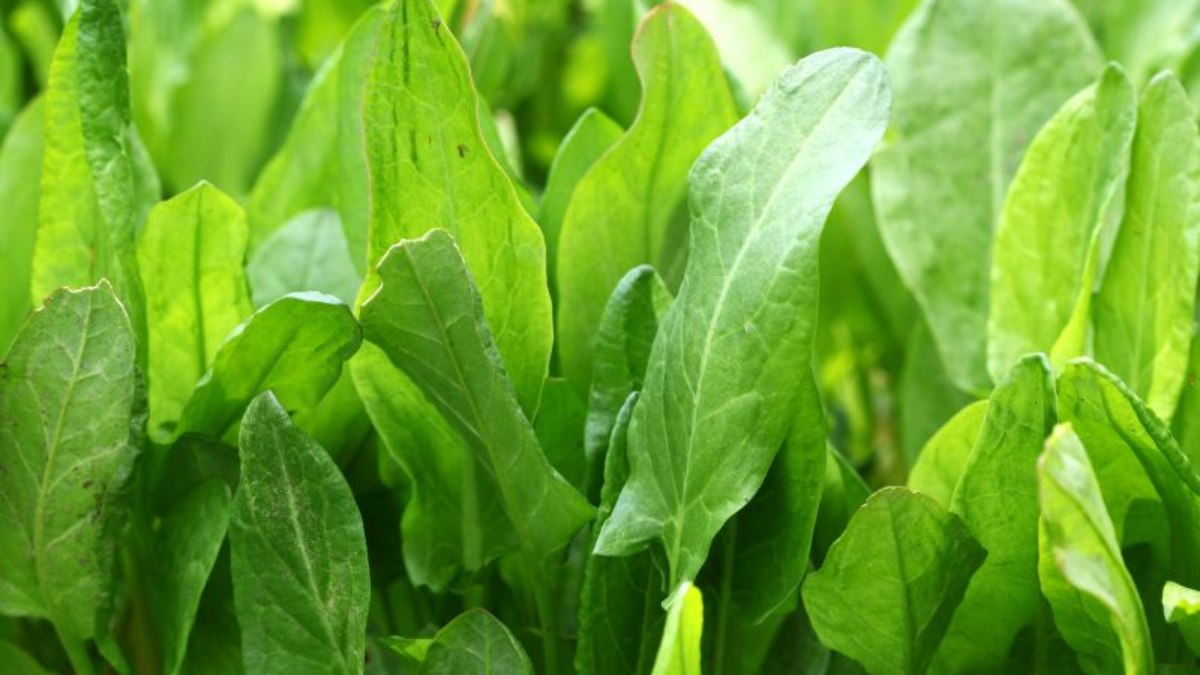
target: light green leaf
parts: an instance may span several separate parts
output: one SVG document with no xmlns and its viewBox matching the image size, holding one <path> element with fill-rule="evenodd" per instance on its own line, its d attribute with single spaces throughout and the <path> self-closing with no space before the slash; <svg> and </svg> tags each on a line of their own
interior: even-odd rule
<svg viewBox="0 0 1200 675">
<path fill-rule="evenodd" d="M 201 432 L 219 438 L 235 423 L 250 400 L 268 388 L 289 411 L 314 407 L 338 378 L 344 361 L 354 354 L 361 342 L 361 331 L 348 307 L 333 297 L 317 293 L 301 293 L 286 296 L 260 309 L 236 328 L 219 347 L 207 371 L 198 383 L 184 407 L 175 431 L 176 437 L 188 432 Z"/>
<path fill-rule="evenodd" d="M 31 308 L 30 297 L 31 268 L 38 223 L 39 178 L 41 172 L 43 149 L 43 99 L 39 98 L 29 104 L 16 119 L 0 147 L 0 203 L 4 204 L 5 216 L 0 222 L 0 241 L 5 242 L 0 248 L 0 297 L 6 298 L 0 305 L 0 356 L 6 353 L 12 339 L 20 328 Z"/>
<path fill-rule="evenodd" d="M 234 596 L 242 639 L 243 657 L 247 673 L 362 673 L 363 667 L 366 619 L 371 595 L 364 526 L 348 484 L 326 452 L 294 427 L 273 394 L 267 392 L 255 398 L 246 412 L 239 438 L 241 472 L 230 529 Z"/>
<path fill-rule="evenodd" d="M 935 343 L 923 318 L 917 316 L 912 330 L 908 333 L 903 364 L 899 378 L 899 420 L 901 428 L 901 446 L 909 467 L 916 467 L 922 449 L 943 426 L 960 410 L 976 399 L 958 389 L 950 380 Z"/>
<path fill-rule="evenodd" d="M 630 428 L 630 478 L 595 548 L 603 555 L 628 555 L 656 539 L 663 543 L 669 561 L 671 588 L 696 575 L 707 555 L 713 536 L 758 490 L 796 415 L 799 392 L 794 383 L 808 375 L 817 305 L 818 244 L 821 227 L 838 193 L 860 169 L 883 133 L 890 96 L 883 65 L 867 53 L 843 48 L 812 55 L 788 70 L 748 117 L 711 146 L 693 168 L 691 181 L 692 249 L 679 296 L 664 315 L 651 352 L 645 386 Z"/>
<path fill-rule="evenodd" d="M 1125 214 L 1095 303 L 1095 354 L 1162 418 L 1170 420 L 1180 396 L 1192 333 L 1197 277 L 1200 272 L 1200 169 L 1200 131 L 1197 127 L 1196 113 L 1178 80 L 1168 72 L 1155 77 L 1143 92 L 1140 104 Z"/>
<path fill-rule="evenodd" d="M 1169 582 L 1163 586 L 1162 603 L 1165 617 L 1168 622 L 1177 626 L 1188 646 L 1194 654 L 1200 655 L 1200 592 L 1180 585 L 1174 582 Z"/>
<path fill-rule="evenodd" d="M 538 211 L 538 220 L 546 242 L 547 266 L 548 278 L 553 292 L 557 293 L 556 278 L 559 235 L 569 203 L 579 183 L 596 161 L 621 138 L 624 130 L 597 108 L 588 108 L 562 140 L 549 170 Z"/>
<path fill-rule="evenodd" d="M 1123 560 L 1112 522 L 1106 512 L 1100 488 L 1087 453 L 1068 423 L 1055 429 L 1039 462 L 1039 492 L 1043 529 L 1039 553 L 1048 562 L 1052 559 L 1061 581 L 1048 584 L 1044 570 L 1042 578 L 1043 591 L 1053 610 L 1057 625 L 1066 640 L 1075 650 L 1084 670 L 1091 673 L 1120 672 L 1147 675 L 1156 672 L 1150 637 L 1140 598 Z"/>
<path fill-rule="evenodd" d="M 988 408 L 988 400 L 983 400 L 970 404 L 962 409 L 934 434 L 921 451 L 908 477 L 907 486 L 932 498 L 942 507 L 948 509 L 954 492 L 965 469 L 984 423 Z"/>
<path fill-rule="evenodd" d="M 144 287 L 148 328 L 148 391 L 150 408 L 149 427 L 151 436 L 161 442 L 169 440 L 194 388 L 211 364 L 226 336 L 252 312 L 243 266 L 246 251 L 247 231 L 245 213 L 239 205 L 207 182 L 199 185 L 153 208 L 137 245 L 137 258 Z"/>
<path fill-rule="evenodd" d="M 1045 441 L 1057 420 L 1056 397 L 1051 367 L 1045 356 L 1037 354 L 1019 360 L 989 398 L 986 416 L 950 503 L 950 510 L 960 518 L 988 555 L 972 579 L 936 655 L 934 667 L 950 672 L 975 672 L 1005 661 L 1019 632 L 1036 619 L 1042 605 L 1037 572 L 1038 505 L 1037 462 Z"/>
<path fill-rule="evenodd" d="M 317 291 L 329 294 L 348 304 L 353 304 L 361 280 L 351 259 L 340 218 L 335 210 L 322 209 L 302 212 L 277 229 L 263 241 L 246 265 L 246 274 L 249 279 L 254 305 L 261 307 L 289 293 L 307 291 Z"/>
<path fill-rule="evenodd" d="M 16 339 L 0 374 L 0 466 L 0 549 L 0 613 L 48 618 L 53 622 L 77 670 L 83 658 L 82 641 L 94 635 L 96 615 L 112 581 L 109 565 L 115 543 L 104 534 L 105 518 L 132 467 L 137 450 L 132 438 L 135 402 L 135 340 L 128 317 L 105 282 L 94 288 L 56 292 L 28 321 Z"/>
<path fill-rule="evenodd" d="M 24 103 L 25 98 L 24 65 L 19 48 L 5 28 L 0 28 L 0 139 L 4 138 L 14 122 Z"/>
<path fill-rule="evenodd" d="M 967 391 L 986 391 L 992 385 L 987 373 L 986 330 L 992 238 L 1009 185 L 1030 140 L 1064 101 L 1091 82 L 1101 68 L 1100 54 L 1082 19 L 1066 0 L 925 0 L 899 31 L 888 50 L 888 70 L 894 80 L 896 101 L 889 141 L 873 162 L 872 187 L 882 235 L 901 275 L 919 301 L 952 381 Z"/>
<path fill-rule="evenodd" d="M 548 366 L 552 339 L 552 317 L 545 270 L 545 250 L 540 230 L 519 202 L 511 182 L 487 148 L 479 128 L 477 101 L 464 55 L 429 0 L 398 0 L 388 12 L 367 74 L 362 112 L 367 163 L 370 170 L 371 209 L 367 253 L 369 272 L 359 299 L 364 301 L 379 285 L 374 268 L 389 248 L 403 238 L 415 238 L 436 227 L 453 234 L 480 290 L 484 314 L 522 409 L 529 415 L 535 413 Z"/>
<path fill-rule="evenodd" d="M 644 18 L 632 47 L 643 90 L 641 107 L 630 129 L 581 179 L 571 197 L 561 229 L 557 259 L 558 345 L 563 374 L 582 391 L 591 386 L 592 344 L 608 299 L 623 276 L 636 265 L 650 263 L 662 274 L 671 288 L 678 288 L 687 254 L 687 218 L 685 208 L 689 169 L 706 146 L 737 120 L 737 111 L 723 74 L 717 50 L 699 22 L 680 6 L 669 3 L 657 7 Z"/>
<path fill-rule="evenodd" d="M 654 664 L 652 675 L 701 675 L 701 641 L 704 617 L 703 598 L 700 590 L 685 580 L 673 593 L 668 602 L 670 607 L 663 630 L 663 635 Z"/>
<path fill-rule="evenodd" d="M 1034 138 L 1013 180 L 996 231 L 992 262 L 988 343 L 989 369 L 995 382 L 1024 354 L 1041 351 L 1049 354 L 1058 369 L 1068 360 L 1086 353 L 1090 304 L 1095 284 L 1102 239 L 1114 233 L 1124 211 L 1124 194 L 1137 115 L 1136 93 L 1122 70 L 1114 64 L 1107 67 L 1097 83 L 1066 102 Z"/>
<path fill-rule="evenodd" d="M 987 555 L 957 516 L 940 508 L 932 499 L 896 486 L 877 491 L 853 517 L 843 535 L 830 550 L 821 568 L 807 577 L 802 590 L 804 606 L 822 643 L 860 662 L 873 675 L 897 673 L 915 675 L 925 672 L 975 571 Z"/>
<path fill-rule="evenodd" d="M 679 4 L 693 12 L 711 35 L 718 48 L 723 65 L 736 80 L 743 94 L 752 102 L 768 90 L 779 73 L 794 61 L 792 52 L 777 35 L 765 16 L 747 3 L 734 0 L 677 0 Z"/>
<path fill-rule="evenodd" d="M 430 644 L 419 671 L 419 675 L 534 675 L 533 666 L 520 644 L 505 625 L 485 610 L 475 609 L 462 614 L 441 629 Z"/>
<path fill-rule="evenodd" d="M 32 297 L 35 304 L 61 286 L 84 286 L 103 278 L 109 279 L 130 316 L 136 334 L 144 335 L 145 319 L 135 252 L 135 235 L 152 203 L 157 202 L 159 187 L 138 140 L 130 117 L 123 25 L 117 0 L 82 0 L 79 10 L 69 21 L 56 48 L 44 101 L 44 147 L 38 215 L 39 223 L 32 269 Z"/>
<path fill-rule="evenodd" d="M 393 248 L 377 268 L 383 285 L 362 307 L 361 318 L 366 336 L 386 353 L 391 362 L 407 374 L 465 441 L 484 468 L 488 479 L 494 480 L 503 507 L 523 552 L 540 561 L 562 547 L 594 513 L 583 497 L 554 470 L 540 448 L 532 426 L 522 411 L 482 313 L 480 294 L 452 237 L 445 230 L 434 230 L 418 240 L 405 240 Z"/>
</svg>

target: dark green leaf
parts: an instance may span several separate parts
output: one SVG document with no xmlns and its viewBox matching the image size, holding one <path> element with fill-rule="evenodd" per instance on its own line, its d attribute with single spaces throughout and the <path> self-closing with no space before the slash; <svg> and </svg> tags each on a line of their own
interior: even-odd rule
<svg viewBox="0 0 1200 675">
<path fill-rule="evenodd" d="M 465 613 L 449 623 L 438 632 L 429 646 L 419 671 L 420 675 L 534 675 L 532 664 L 517 640 L 503 624 L 485 610 L 477 609 Z"/>
</svg>

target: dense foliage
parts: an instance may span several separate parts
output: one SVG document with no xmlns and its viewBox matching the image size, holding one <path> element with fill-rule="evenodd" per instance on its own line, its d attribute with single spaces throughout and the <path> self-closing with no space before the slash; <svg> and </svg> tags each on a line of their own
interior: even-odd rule
<svg viewBox="0 0 1200 675">
<path fill-rule="evenodd" d="M 1200 236 L 1200 0 L 385 0 L 0 0 L 0 674 L 440 673 L 681 675 L 751 673 L 1153 673 L 1200 671 L 1200 347 L 1196 332 Z"/>
</svg>

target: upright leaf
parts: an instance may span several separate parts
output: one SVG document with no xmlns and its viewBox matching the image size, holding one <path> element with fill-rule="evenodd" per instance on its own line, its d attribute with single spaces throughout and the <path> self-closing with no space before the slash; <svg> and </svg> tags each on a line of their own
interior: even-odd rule
<svg viewBox="0 0 1200 675">
<path fill-rule="evenodd" d="M 1155 77 L 1144 91 L 1140 102 L 1125 216 L 1095 302 L 1095 356 L 1115 372 L 1163 419 L 1171 419 L 1180 395 L 1191 341 L 1197 278 L 1200 273 L 1200 137 L 1195 111 L 1179 81 L 1169 72 Z"/>
<path fill-rule="evenodd" d="M 983 399 L 963 408 L 934 434 L 922 449 L 908 477 L 907 486 L 932 498 L 943 508 L 949 509 L 952 497 L 965 469 L 984 423 L 988 408 L 988 401 Z"/>
<path fill-rule="evenodd" d="M 293 426 L 274 395 L 268 392 L 256 397 L 247 410 L 239 438 L 241 470 L 230 530 L 234 595 L 242 638 L 244 664 L 248 673 L 362 673 L 366 622 L 370 596 L 370 583 L 363 523 L 348 484 L 326 452 Z"/>
<path fill-rule="evenodd" d="M 676 590 L 669 600 L 670 607 L 663 630 L 663 637 L 656 656 L 652 675 L 701 675 L 701 641 L 704 615 L 703 598 L 699 589 L 685 581 Z"/>
<path fill-rule="evenodd" d="M 518 641 L 504 625 L 485 610 L 475 609 L 461 615 L 439 630 L 429 646 L 419 671 L 420 675 L 533 675 L 533 666 Z"/>
<path fill-rule="evenodd" d="M 1054 431 L 1039 462 L 1039 501 L 1041 506 L 1043 530 L 1040 547 L 1048 566 L 1051 559 L 1062 581 L 1048 583 L 1043 570 L 1042 585 L 1062 635 L 1077 653 L 1081 666 L 1091 673 L 1114 672 L 1148 675 L 1156 671 L 1146 619 L 1137 590 L 1124 564 L 1112 522 L 1106 512 L 1099 485 L 1086 452 L 1069 425 L 1062 425 Z"/>
<path fill-rule="evenodd" d="M 263 241 L 246 266 L 246 274 L 249 280 L 255 305 L 261 307 L 289 293 L 308 291 L 318 291 L 332 295 L 347 304 L 353 303 L 361 281 L 350 256 L 341 221 L 336 211 L 325 209 L 302 212 L 277 229 Z"/>
<path fill-rule="evenodd" d="M 1067 101 L 1034 138 L 1014 178 L 997 227 L 992 263 L 988 337 L 989 371 L 997 383 L 1022 354 L 1036 352 L 1050 353 L 1056 366 L 1085 353 L 1091 298 L 1095 285 L 1103 234 L 1111 237 L 1124 211 L 1124 194 L 1137 115 L 1136 95 L 1124 71 L 1114 64 L 1106 68 L 1098 82 Z"/>
<path fill-rule="evenodd" d="M 391 246 L 404 238 L 415 238 L 436 227 L 452 233 L 478 285 L 486 321 L 494 333 L 495 345 L 525 413 L 535 413 L 548 366 L 552 337 L 552 316 L 546 280 L 544 243 L 537 225 L 525 212 L 510 181 L 485 144 L 479 127 L 478 100 L 463 53 L 429 0 L 398 0 L 387 13 L 366 78 L 362 115 L 370 180 L 370 228 L 367 245 L 368 279 L 359 298 L 364 299 L 379 285 L 375 267 Z"/>
<path fill-rule="evenodd" d="M 0 249 L 0 297 L 6 298 L 0 305 L 0 358 L 6 352 L 12 339 L 20 328 L 31 308 L 29 291 L 30 287 L 33 255 L 38 224 L 39 177 L 41 172 L 43 148 L 43 99 L 39 98 L 29 104 L 16 119 L 0 147 L 0 202 L 5 205 L 5 217 L 0 220 L 0 239 L 4 244 Z"/>
<path fill-rule="evenodd" d="M 189 432 L 200 432 L 220 437 L 236 422 L 252 398 L 269 389 L 288 410 L 297 410 L 314 407 L 338 378 L 343 364 L 358 348 L 362 339 L 360 329 L 348 307 L 333 297 L 317 293 L 300 293 L 286 296 L 257 311 L 236 328 L 219 347 L 210 365 L 183 408 L 174 436 Z"/>
<path fill-rule="evenodd" d="M 212 363 L 219 348 L 232 329 L 252 313 L 243 266 L 248 231 L 244 212 L 238 204 L 208 183 L 203 183 L 153 208 L 138 244 L 137 256 L 145 293 L 148 328 L 148 379 L 150 410 L 149 427 L 151 435 L 161 441 L 170 438 L 194 387 Z"/>
<path fill-rule="evenodd" d="M 931 498 L 896 487 L 876 492 L 854 516 L 842 537 L 834 544 L 820 569 L 807 577 L 803 587 L 804 606 L 822 643 L 862 663 L 871 675 L 896 673 L 914 675 L 925 672 L 975 571 L 987 555 L 957 516 L 940 508 Z"/>
<path fill-rule="evenodd" d="M 592 508 L 550 465 L 515 395 L 482 312 L 480 294 L 452 237 L 445 230 L 434 230 L 418 240 L 406 240 L 395 246 L 377 267 L 383 286 L 362 306 L 361 317 L 367 338 L 382 349 L 394 365 L 405 372 L 467 443 L 495 484 L 504 510 L 524 552 L 538 561 L 564 546 L 592 514 Z"/>
<path fill-rule="evenodd" d="M 107 283 L 94 288 L 58 291 L 29 320 L 18 335 L 0 374 L 0 479 L 0 613 L 51 619 L 77 670 L 83 658 L 82 642 L 94 634 L 96 615 L 113 579 L 108 567 L 115 543 L 106 536 L 104 526 L 114 493 L 119 491 L 133 465 L 136 449 L 132 438 L 135 402 L 135 339 L 128 317 Z"/>
<path fill-rule="evenodd" d="M 746 119 L 712 145 L 697 162 L 691 177 L 692 249 L 679 295 L 664 315 L 651 352 L 645 386 L 630 427 L 630 478 L 595 548 L 603 555 L 627 555 L 658 539 L 667 551 L 671 587 L 695 576 L 706 557 L 713 537 L 758 489 L 795 416 L 798 393 L 795 383 L 808 374 L 817 303 L 816 274 L 820 229 L 838 193 L 860 169 L 883 133 L 890 96 L 882 64 L 866 53 L 843 48 L 814 54 L 789 69 Z"/>
<path fill-rule="evenodd" d="M 888 144 L 873 162 L 872 187 L 882 235 L 901 275 L 919 301 L 952 382 L 968 391 L 984 391 L 992 385 L 987 372 L 986 331 L 991 243 L 1010 182 L 1031 139 L 1062 103 L 1089 83 L 1100 70 L 1100 55 L 1084 22 L 1066 0 L 925 0 L 898 32 L 888 52 L 888 69 L 895 81 L 896 103 Z"/>
<path fill-rule="evenodd" d="M 624 136 L 583 176 L 571 197 L 562 226 L 556 263 L 559 305 L 557 319 L 559 352 L 564 374 L 583 391 L 591 384 L 592 342 L 608 298 L 627 271 L 646 262 L 660 271 L 672 288 L 678 287 L 687 253 L 687 220 L 685 206 L 688 170 L 705 147 L 737 120 L 737 110 L 723 74 L 719 54 L 703 27 L 686 9 L 668 2 L 648 12 L 634 40 L 633 53 L 643 90 L 639 114 Z"/>
<path fill-rule="evenodd" d="M 107 277 L 129 313 L 136 332 L 143 332 L 145 320 L 135 253 L 135 234 L 152 203 L 157 200 L 158 185 L 132 125 L 125 61 L 124 31 L 118 0 L 83 0 L 66 26 L 54 54 L 44 102 L 44 146 L 38 231 L 32 269 L 32 294 L 35 304 L 61 286 L 83 286 Z"/>
</svg>

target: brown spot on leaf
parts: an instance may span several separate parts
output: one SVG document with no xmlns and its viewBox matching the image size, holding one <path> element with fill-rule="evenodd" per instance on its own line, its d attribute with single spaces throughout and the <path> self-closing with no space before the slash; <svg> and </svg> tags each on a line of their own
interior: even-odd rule
<svg viewBox="0 0 1200 675">
<path fill-rule="evenodd" d="M 464 158 L 469 150 L 467 146 L 463 144 L 458 144 L 456 147 L 458 154 L 460 158 Z"/>
</svg>

